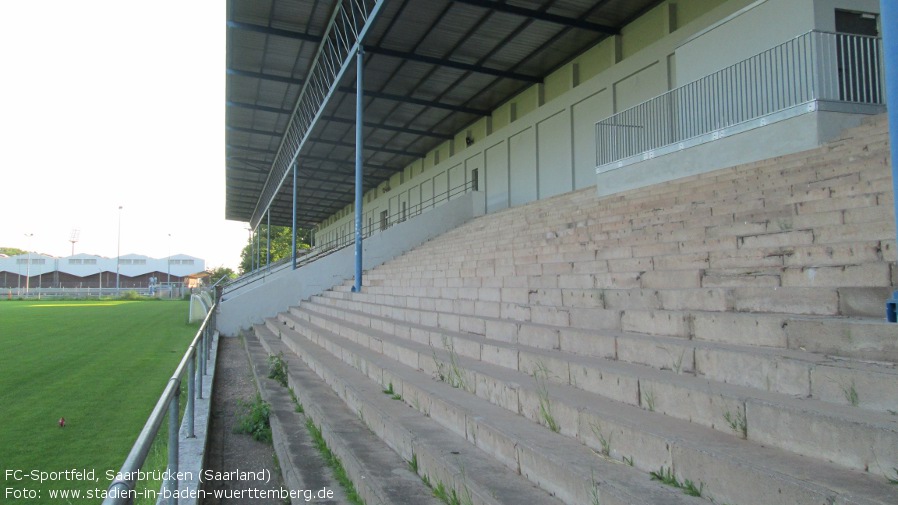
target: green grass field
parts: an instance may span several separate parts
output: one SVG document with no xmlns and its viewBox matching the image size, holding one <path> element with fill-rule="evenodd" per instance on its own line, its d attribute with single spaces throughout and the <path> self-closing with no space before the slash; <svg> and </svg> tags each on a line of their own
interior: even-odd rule
<svg viewBox="0 0 898 505">
<path fill-rule="evenodd" d="M 0 503 L 16 503 L 6 488 L 26 488 L 41 492 L 41 498 L 28 503 L 69 503 L 49 499 L 49 489 L 105 489 L 108 485 L 106 471 L 118 471 L 159 396 L 197 330 L 199 324 L 187 324 L 188 304 L 181 301 L 1 301 L 0 307 L 0 472 L 4 477 L 4 493 L 0 495 Z M 68 481 L 51 481 L 40 484 L 29 480 L 15 481 L 9 471 L 57 472 L 71 469 L 96 471 L 98 482 Z M 60 428 L 57 423 L 61 416 L 66 419 L 66 427 Z"/>
</svg>

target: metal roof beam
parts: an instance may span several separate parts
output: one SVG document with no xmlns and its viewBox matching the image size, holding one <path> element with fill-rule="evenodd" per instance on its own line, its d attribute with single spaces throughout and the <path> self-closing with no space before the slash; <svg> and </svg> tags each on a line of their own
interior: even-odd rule
<svg viewBox="0 0 898 505">
<path fill-rule="evenodd" d="M 484 8 L 506 13 L 518 15 L 524 17 L 558 24 L 569 27 L 582 29 L 612 35 L 616 35 L 620 33 L 619 29 L 612 26 L 595 23 L 576 18 L 571 18 L 516 6 L 507 3 L 488 0 L 454 0 L 455 2 Z"/>
<path fill-rule="evenodd" d="M 226 144 L 226 149 L 237 150 L 241 150 L 241 151 L 273 155 L 277 153 L 267 149 L 256 148 L 247 146 L 237 146 L 230 144 Z"/>
<path fill-rule="evenodd" d="M 491 111 L 458 105 L 453 105 L 430 100 L 418 99 L 411 97 L 367 90 L 362 93 L 367 97 L 382 99 L 428 107 L 481 116 L 491 115 Z M 355 93 L 355 87 L 342 87 L 338 90 L 348 93 Z"/>
<path fill-rule="evenodd" d="M 374 54 L 424 63 L 458 69 L 470 72 L 478 73 L 527 82 L 532 83 L 542 83 L 541 77 L 522 74 L 517 72 L 505 71 L 477 65 L 458 62 L 442 58 L 431 57 L 409 52 L 398 51 L 374 46 L 365 46 L 365 51 L 370 54 Z"/>
<path fill-rule="evenodd" d="M 387 148 L 365 144 L 364 149 L 365 151 L 378 152 L 406 156 L 412 156 L 417 158 L 425 156 L 426 153 L 400 150 Z M 346 142 L 329 140 L 318 138 L 309 138 L 310 143 L 311 142 L 321 143 L 341 147 L 345 147 L 353 149 L 355 148 L 355 144 Z"/>
<path fill-rule="evenodd" d="M 339 165 L 355 167 L 354 160 L 342 160 L 310 155 L 302 155 L 299 160 L 303 161 L 305 160 L 312 161 L 327 162 Z M 388 171 L 392 173 L 397 171 L 395 168 L 384 165 L 377 165 L 369 163 L 363 163 L 363 166 L 370 169 Z M 354 174 L 354 170 L 346 172 L 346 174 Z"/>
<path fill-rule="evenodd" d="M 231 126 L 229 125 L 225 127 L 227 131 L 231 131 L 250 134 L 262 135 L 274 137 L 281 137 L 282 133 L 271 131 L 250 128 Z"/>
<path fill-rule="evenodd" d="M 369 122 L 363 122 L 363 126 L 370 128 L 379 129 L 400 133 L 404 133 L 419 136 L 424 136 L 436 138 L 444 140 L 452 140 L 455 136 L 448 134 L 444 134 L 422 130 L 392 126 L 379 123 Z M 320 119 L 326 121 L 331 121 L 337 123 L 355 125 L 355 119 L 350 119 L 333 116 L 321 116 Z"/>
<path fill-rule="evenodd" d="M 241 102 L 237 102 L 229 100 L 225 103 L 227 107 L 232 107 L 245 109 L 262 111 L 267 112 L 278 114 L 283 114 L 287 115 L 292 114 L 292 110 L 281 109 L 279 108 L 267 106 L 257 105 Z"/>
<path fill-rule="evenodd" d="M 322 37 L 299 32 L 248 23 L 228 20 L 227 27 L 240 30 L 247 31 L 297 40 L 315 43 L 321 43 Z"/>
<path fill-rule="evenodd" d="M 363 90 L 364 96 L 368 97 L 413 104 L 422 106 L 481 116 L 491 115 L 491 111 L 458 105 L 453 105 L 431 100 L 420 99 L 407 96 L 380 92 L 368 90 Z M 277 82 L 293 85 L 300 86 L 304 84 L 305 80 L 267 74 L 231 69 L 227 69 L 227 74 Z M 341 86 L 336 89 L 342 93 L 354 94 L 356 91 L 355 87 L 349 86 Z"/>
<path fill-rule="evenodd" d="M 256 72 L 253 72 L 229 68 L 225 71 L 227 75 L 232 75 L 271 81 L 300 86 L 304 84 L 305 80 Z"/>
<path fill-rule="evenodd" d="M 234 161 L 246 164 L 247 165 L 258 170 L 267 176 L 268 170 L 270 170 L 270 165 L 267 161 L 253 159 L 234 156 L 227 155 L 226 158 L 227 161 Z M 259 163 L 264 163 L 264 165 L 258 165 L 255 165 Z"/>
</svg>

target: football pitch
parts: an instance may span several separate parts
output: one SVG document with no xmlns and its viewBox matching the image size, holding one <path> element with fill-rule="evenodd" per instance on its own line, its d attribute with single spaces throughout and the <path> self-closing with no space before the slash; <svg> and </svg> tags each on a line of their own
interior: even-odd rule
<svg viewBox="0 0 898 505">
<path fill-rule="evenodd" d="M 106 473 L 118 471 L 157 400 L 200 324 L 187 324 L 188 301 L 114 301 L 0 301 L 0 472 L 4 482 L 0 503 L 97 503 L 101 500 L 57 500 L 50 497 L 51 489 L 105 490 L 110 483 Z M 29 499 L 25 491 L 39 493 L 40 499 Z M 59 418 L 65 418 L 65 427 L 59 427 Z M 160 432 L 164 440 L 166 430 L 164 425 Z"/>
</svg>

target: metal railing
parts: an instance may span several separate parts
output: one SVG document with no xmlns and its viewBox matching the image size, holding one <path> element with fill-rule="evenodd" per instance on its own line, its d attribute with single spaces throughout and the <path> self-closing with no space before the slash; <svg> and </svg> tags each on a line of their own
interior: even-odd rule
<svg viewBox="0 0 898 505">
<path fill-rule="evenodd" d="M 344 74 L 350 66 L 365 35 L 382 7 L 384 0 L 340 0 L 330 18 L 307 78 L 302 87 L 266 182 L 250 221 L 251 228 L 256 228 L 277 194 L 310 133 Z"/>
<path fill-rule="evenodd" d="M 363 237 L 366 238 L 376 233 L 408 220 L 447 201 L 477 189 L 477 182 L 472 180 L 447 190 L 419 203 L 409 206 L 404 210 L 400 208 L 394 213 L 375 216 L 378 220 L 373 220 L 368 224 L 362 225 Z M 335 250 L 354 243 L 354 229 L 327 241 L 316 245 L 316 249 L 327 250 Z"/>
<path fill-rule="evenodd" d="M 178 501 L 178 481 L 174 478 L 178 475 L 179 461 L 179 438 L 180 424 L 179 415 L 182 378 L 186 371 L 187 387 L 187 400 L 184 415 L 187 438 L 195 438 L 194 414 L 195 400 L 202 398 L 204 376 L 208 374 L 208 364 L 215 325 L 216 303 L 210 310 L 165 388 L 117 475 L 108 488 L 102 505 L 124 505 L 132 503 L 136 493 L 137 476 L 145 461 L 167 413 L 168 419 L 168 463 L 165 475 L 171 477 L 163 483 L 162 497 L 168 497 L 167 503 L 175 505 Z"/>
<path fill-rule="evenodd" d="M 379 220 L 363 227 L 363 238 L 369 237 L 376 233 L 413 218 L 443 203 L 459 196 L 478 189 L 478 184 L 476 180 L 471 180 L 435 195 L 431 198 L 384 216 L 378 216 Z M 310 249 L 305 250 L 296 258 L 296 268 L 302 266 L 350 245 L 354 244 L 354 229 L 323 242 L 318 242 Z M 225 295 L 230 292 L 263 279 L 267 276 L 293 266 L 292 257 L 287 257 L 259 268 L 225 284 L 222 291 Z"/>
<path fill-rule="evenodd" d="M 791 109 L 821 102 L 836 102 L 867 105 L 884 105 L 883 61 L 881 38 L 828 32 L 810 31 L 771 49 L 702 78 L 684 85 L 596 123 L 596 165 L 599 170 L 617 168 L 611 164 L 638 155 Z"/>
</svg>

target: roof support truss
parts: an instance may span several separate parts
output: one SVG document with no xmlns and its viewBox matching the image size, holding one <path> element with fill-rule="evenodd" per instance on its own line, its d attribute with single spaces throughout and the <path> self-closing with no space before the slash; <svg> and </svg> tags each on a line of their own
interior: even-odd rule
<svg viewBox="0 0 898 505">
<path fill-rule="evenodd" d="M 619 34 L 619 30 L 613 27 L 587 21 L 580 19 L 567 17 L 553 14 L 540 10 L 534 10 L 516 6 L 503 2 L 499 2 L 491 0 L 453 0 L 459 3 L 463 3 L 501 12 L 513 14 L 542 21 L 550 22 L 572 28 L 576 28 L 593 31 L 610 35 L 615 35 Z"/>
<path fill-rule="evenodd" d="M 311 67 L 310 77 L 304 84 L 284 135 L 264 189 L 254 210 L 249 226 L 256 228 L 267 210 L 276 197 L 279 189 L 289 173 L 291 167 L 346 71 L 351 66 L 364 38 L 384 4 L 384 0 L 343 0 L 338 5 L 331 17 Z"/>
</svg>

